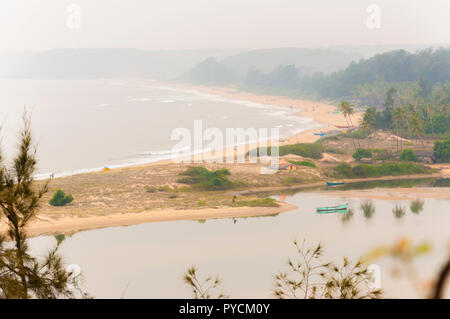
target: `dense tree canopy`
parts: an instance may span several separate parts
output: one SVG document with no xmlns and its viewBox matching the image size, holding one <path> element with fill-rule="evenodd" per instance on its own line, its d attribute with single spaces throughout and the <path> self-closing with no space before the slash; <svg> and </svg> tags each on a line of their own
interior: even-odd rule
<svg viewBox="0 0 450 319">
<path fill-rule="evenodd" d="M 431 94 L 431 86 L 437 83 L 444 83 L 450 80 L 450 49 L 429 49 L 414 53 L 410 53 L 403 50 L 393 51 L 377 55 L 369 59 L 351 63 L 346 69 L 326 75 L 320 73 L 305 77 L 301 80 L 300 89 L 302 92 L 310 94 L 314 93 L 324 98 L 338 98 L 352 95 L 361 85 L 374 84 L 386 82 L 394 83 L 411 82 L 418 82 L 421 89 L 420 96 L 425 97 Z"/>
</svg>

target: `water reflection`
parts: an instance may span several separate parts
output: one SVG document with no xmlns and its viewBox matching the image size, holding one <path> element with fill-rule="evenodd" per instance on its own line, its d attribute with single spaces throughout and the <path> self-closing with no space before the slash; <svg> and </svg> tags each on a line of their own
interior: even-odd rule
<svg viewBox="0 0 450 319">
<path fill-rule="evenodd" d="M 362 203 L 360 207 L 363 212 L 363 216 L 367 219 L 371 219 L 375 213 L 375 205 L 370 201 L 366 201 Z"/>
<path fill-rule="evenodd" d="M 402 206 L 398 204 L 396 204 L 392 211 L 393 215 L 397 218 L 399 219 L 403 217 L 406 213 L 406 209 Z"/>
<path fill-rule="evenodd" d="M 417 200 L 413 200 L 410 204 L 410 209 L 412 213 L 418 214 L 423 211 L 424 201 L 419 199 L 415 199 Z"/>
<path fill-rule="evenodd" d="M 301 192 L 322 191 L 326 191 L 331 193 L 335 191 L 352 190 L 358 190 L 380 188 L 401 188 L 424 187 L 450 187 L 450 179 L 446 178 L 426 178 L 422 179 L 405 179 L 385 180 L 371 181 L 357 182 L 353 182 L 347 183 L 341 186 L 334 187 L 320 186 L 305 187 L 297 188 L 293 188 L 276 192 L 275 193 L 279 195 L 294 195 Z M 273 195 L 274 193 L 263 192 L 269 195 Z"/>
<path fill-rule="evenodd" d="M 411 201 L 370 200 L 371 205 L 364 199 L 335 196 L 330 192 L 324 193 L 302 192 L 286 198 L 286 202 L 298 206 L 295 210 L 270 218 L 251 218 L 229 219 L 209 220 L 205 223 L 188 221 L 152 223 L 133 226 L 109 228 L 79 232 L 70 238 L 66 236 L 61 246 L 61 251 L 67 264 L 76 264 L 80 266 L 84 274 L 85 289 L 98 298 L 118 298 L 127 283 L 131 281 L 126 294 L 126 298 L 187 298 L 191 293 L 184 285 L 181 277 L 187 267 L 194 264 L 211 274 L 219 274 L 226 284 L 227 292 L 233 292 L 234 298 L 272 298 L 273 275 L 283 261 L 292 253 L 288 243 L 295 238 L 305 238 L 312 243 L 322 243 L 326 248 L 325 254 L 328 260 L 339 263 L 344 255 L 355 261 L 377 247 L 391 245 L 405 236 L 415 243 L 427 242 L 434 247 L 425 258 L 415 258 L 415 267 L 421 278 L 433 278 L 445 260 L 449 238 L 448 227 L 450 223 L 450 199 L 425 199 L 421 214 L 405 213 L 410 207 Z M 375 260 L 382 270 L 382 288 L 386 293 L 386 297 L 417 297 L 408 280 L 403 277 L 399 279 L 392 278 L 392 258 L 385 257 Z M 317 214 L 315 208 L 330 204 L 344 202 L 349 202 L 349 214 Z M 55 242 L 55 237 L 42 237 L 30 239 L 32 248 L 38 253 L 44 253 L 49 245 Z M 396 222 L 392 215 L 393 209 L 402 219 L 401 223 Z M 64 236 L 57 236 L 62 241 Z M 388 250 L 394 253 L 399 250 Z"/>
<path fill-rule="evenodd" d="M 351 208 L 349 208 L 347 213 L 343 214 L 342 215 L 341 219 L 344 224 L 347 223 L 353 218 L 354 214 L 354 210 Z"/>
</svg>

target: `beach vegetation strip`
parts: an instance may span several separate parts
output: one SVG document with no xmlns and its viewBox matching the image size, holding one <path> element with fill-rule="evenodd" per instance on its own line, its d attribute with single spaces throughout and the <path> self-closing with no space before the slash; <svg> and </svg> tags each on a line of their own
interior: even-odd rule
<svg viewBox="0 0 450 319">
<path fill-rule="evenodd" d="M 282 156 L 291 154 L 314 159 L 318 159 L 322 158 L 322 154 L 324 150 L 322 145 L 319 141 L 314 143 L 301 143 L 289 145 L 285 145 L 279 146 L 279 155 Z M 257 148 L 256 151 L 257 156 L 268 155 L 272 155 L 272 151 L 271 147 L 263 149 L 264 148 Z"/>
<path fill-rule="evenodd" d="M 228 189 L 233 187 L 233 182 L 227 178 L 231 174 L 229 170 L 225 168 L 219 169 L 220 170 L 211 171 L 204 167 L 199 166 L 195 167 L 190 167 L 179 175 L 183 177 L 178 180 L 178 184 L 179 183 L 191 185 L 195 188 L 201 190 L 223 190 Z"/>
<path fill-rule="evenodd" d="M 337 165 L 332 171 L 330 175 L 334 177 L 349 178 L 359 178 L 372 177 L 393 176 L 403 175 L 424 174 L 429 174 L 433 173 L 433 169 L 430 168 L 423 165 L 407 162 L 398 163 L 394 162 L 384 163 L 376 165 L 364 164 L 351 165 L 344 162 Z"/>
</svg>

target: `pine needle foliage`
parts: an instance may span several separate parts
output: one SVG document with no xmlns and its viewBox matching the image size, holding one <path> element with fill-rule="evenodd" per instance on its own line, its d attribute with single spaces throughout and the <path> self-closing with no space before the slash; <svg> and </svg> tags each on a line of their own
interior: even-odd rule
<svg viewBox="0 0 450 319">
<path fill-rule="evenodd" d="M 219 277 L 208 277 L 203 281 L 198 278 L 197 273 L 197 269 L 195 266 L 191 266 L 186 272 L 183 278 L 185 283 L 191 288 L 194 299 L 224 299 L 229 297 L 223 293 L 222 283 Z"/>
<path fill-rule="evenodd" d="M 322 263 L 320 259 L 323 253 L 323 248 L 321 244 L 311 247 L 306 247 L 305 240 L 300 244 L 296 241 L 293 242 L 297 253 L 297 260 L 289 259 L 287 265 L 289 270 L 275 274 L 273 294 L 276 298 L 283 299 L 305 299 L 309 298 L 314 299 L 318 298 L 333 299 L 372 299 L 381 297 L 381 290 L 377 289 L 371 289 L 368 284 L 370 277 L 368 270 L 359 261 L 354 264 L 344 257 L 342 265 L 337 265 L 331 262 L 326 263 Z"/>
<path fill-rule="evenodd" d="M 0 218 L 2 223 L 6 225 L 6 234 L 0 234 L 0 299 L 7 298 L 21 299 L 36 298 L 40 299 L 59 298 L 72 298 L 77 296 L 88 297 L 85 293 L 80 290 L 77 284 L 70 279 L 70 275 L 65 270 L 62 259 L 58 254 L 59 243 L 42 258 L 37 258 L 30 255 L 25 228 L 36 215 L 39 208 L 42 197 L 48 190 L 48 182 L 39 189 L 34 183 L 33 175 L 35 171 L 37 161 L 31 132 L 30 119 L 25 111 L 23 115 L 24 127 L 19 137 L 18 154 L 14 159 L 11 166 L 6 165 L 0 153 Z"/>
</svg>

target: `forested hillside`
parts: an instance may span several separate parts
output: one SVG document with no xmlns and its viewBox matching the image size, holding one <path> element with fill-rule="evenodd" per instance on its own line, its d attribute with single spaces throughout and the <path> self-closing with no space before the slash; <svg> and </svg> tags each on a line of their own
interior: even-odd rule
<svg viewBox="0 0 450 319">
<path fill-rule="evenodd" d="M 208 85 L 224 85 L 233 84 L 244 90 L 271 94 L 318 99 L 338 100 L 346 99 L 357 105 L 368 106 L 381 106 L 389 88 L 395 87 L 399 96 L 406 96 L 411 97 L 413 91 L 422 90 L 420 94 L 424 96 L 430 94 L 438 87 L 450 81 L 450 49 L 431 49 L 431 48 L 413 53 L 403 50 L 392 51 L 376 55 L 370 58 L 351 62 L 348 66 L 339 71 L 331 72 L 313 71 L 319 61 L 326 62 L 330 55 L 322 53 L 313 59 L 303 51 L 287 50 L 288 54 L 282 55 L 269 52 L 256 54 L 251 51 L 228 57 L 221 61 L 214 58 L 210 58 L 200 63 L 184 76 L 184 80 L 197 84 Z M 303 59 L 301 63 L 291 56 L 295 52 L 302 52 Z M 274 60 L 281 63 L 274 65 Z M 279 57 L 283 56 L 285 60 Z"/>
<path fill-rule="evenodd" d="M 427 49 L 416 53 L 412 53 L 402 50 L 395 51 L 379 54 L 369 59 L 351 63 L 346 69 L 327 75 L 320 73 L 305 76 L 301 80 L 299 88 L 302 93 L 316 95 L 321 98 L 331 98 L 350 97 L 356 93 L 364 87 L 368 90 L 372 90 L 376 91 L 376 87 L 386 83 L 404 83 L 420 81 L 421 79 L 427 81 L 432 85 L 436 83 L 444 83 L 450 80 L 450 49 L 436 49 L 438 50 Z"/>
</svg>

